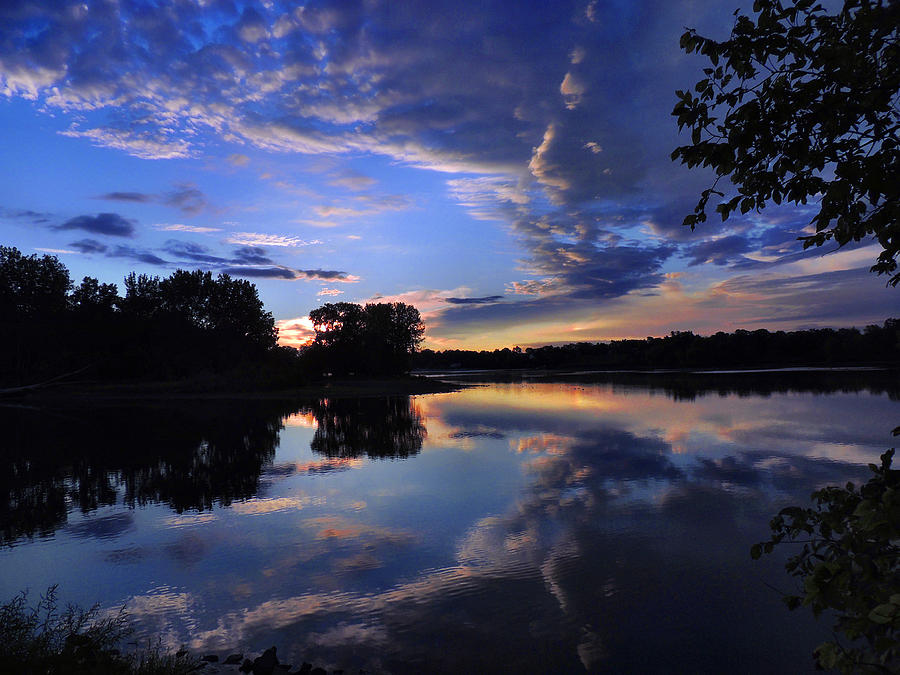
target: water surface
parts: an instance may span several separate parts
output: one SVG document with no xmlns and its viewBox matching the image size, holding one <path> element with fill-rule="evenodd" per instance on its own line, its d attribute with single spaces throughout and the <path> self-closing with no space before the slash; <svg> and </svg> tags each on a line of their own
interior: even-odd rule
<svg viewBox="0 0 900 675">
<path fill-rule="evenodd" d="M 805 503 L 818 486 L 867 478 L 866 466 L 891 444 L 890 429 L 900 423 L 900 402 L 892 379 L 832 381 L 782 373 L 775 378 L 590 380 L 495 382 L 449 394 L 394 398 L 324 399 L 303 403 L 259 401 L 0 409 L 6 437 L 0 460 L 0 596 L 59 583 L 63 600 L 112 608 L 126 605 L 143 635 L 158 634 L 170 645 L 186 644 L 201 652 L 259 651 L 275 643 L 282 661 L 309 660 L 333 668 L 394 672 L 467 672 L 516 669 L 521 672 L 811 672 L 810 650 L 829 636 L 828 623 L 785 609 L 772 586 L 789 589 L 782 554 L 751 562 L 748 547 L 766 536 L 768 519 L 784 504 Z"/>
</svg>

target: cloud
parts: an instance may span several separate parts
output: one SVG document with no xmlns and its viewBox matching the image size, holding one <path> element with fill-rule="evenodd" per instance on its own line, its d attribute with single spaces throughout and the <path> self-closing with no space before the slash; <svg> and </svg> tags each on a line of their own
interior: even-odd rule
<svg viewBox="0 0 900 675">
<path fill-rule="evenodd" d="M 195 262 L 217 264 L 221 264 L 229 262 L 226 258 L 210 254 L 207 247 L 195 243 L 176 240 L 168 240 L 164 245 L 163 250 L 175 257 L 184 260 L 189 260 Z"/>
<path fill-rule="evenodd" d="M 184 183 L 179 185 L 173 190 L 163 195 L 161 199 L 162 203 L 179 209 L 186 214 L 194 215 L 200 212 L 209 205 L 204 194 L 194 183 Z"/>
<path fill-rule="evenodd" d="M 251 159 L 246 155 L 238 153 L 234 153 L 227 156 L 227 161 L 233 165 L 242 167 L 248 165 Z"/>
<path fill-rule="evenodd" d="M 194 226 L 183 224 L 154 224 L 153 228 L 158 230 L 167 231 L 180 231 L 194 233 L 209 233 L 222 231 L 223 228 L 199 226 Z"/>
<path fill-rule="evenodd" d="M 586 87 L 582 81 L 577 76 L 570 72 L 567 72 L 560 86 L 560 92 L 564 98 L 566 108 L 572 110 L 576 108 L 581 101 L 582 95 L 586 92 Z"/>
<path fill-rule="evenodd" d="M 248 232 L 235 232 L 227 237 L 226 242 L 234 244 L 241 244 L 251 246 L 300 247 L 321 244 L 321 240 L 305 240 L 296 236 L 271 234 Z"/>
<path fill-rule="evenodd" d="M 317 292 L 317 296 L 334 296 L 339 295 L 344 293 L 344 291 L 338 289 L 326 288 L 324 287 Z"/>
<path fill-rule="evenodd" d="M 109 257 L 131 259 L 146 264 L 162 266 L 168 265 L 169 263 L 152 252 L 128 246 L 120 245 L 107 251 L 106 254 Z"/>
<path fill-rule="evenodd" d="M 35 247 L 35 250 L 51 254 L 76 254 L 80 252 L 76 250 L 72 250 L 55 248 L 39 247 Z"/>
<path fill-rule="evenodd" d="M 503 299 L 504 296 L 500 295 L 492 295 L 494 296 L 489 296 L 469 298 L 465 298 L 449 297 L 445 298 L 445 302 L 456 305 L 479 304 L 487 304 L 494 303 L 499 300 Z"/>
<path fill-rule="evenodd" d="M 687 248 L 686 252 L 689 257 L 689 266 L 694 266 L 709 263 L 722 266 L 744 261 L 748 259 L 742 255 L 754 249 L 747 237 L 739 235 L 731 235 L 696 244 Z"/>
<path fill-rule="evenodd" d="M 38 212 L 31 210 L 9 209 L 0 207 L 0 218 L 19 219 L 27 220 L 35 224 L 44 224 L 50 221 L 53 216 L 49 213 Z"/>
<path fill-rule="evenodd" d="M 787 321 L 797 325 L 845 325 L 867 320 L 866 316 L 889 316 L 900 311 L 900 300 L 895 292 L 878 284 L 866 267 L 791 276 L 775 272 L 758 275 L 739 275 L 714 285 L 704 306 L 710 310 L 723 305 L 744 307 L 746 322 L 761 326 L 775 325 Z"/>
<path fill-rule="evenodd" d="M 105 253 L 108 247 L 104 244 L 98 241 L 91 239 L 84 239 L 68 244 L 73 248 L 84 254 L 101 253 Z"/>
<path fill-rule="evenodd" d="M 155 201 L 156 197 L 153 195 L 137 192 L 111 192 L 98 196 L 99 199 L 140 203 L 147 203 Z"/>
<path fill-rule="evenodd" d="M 235 266 L 223 268 L 221 272 L 232 275 L 253 278 L 258 278 L 292 280 L 319 280 L 346 283 L 356 283 L 360 278 L 342 271 L 316 269 L 300 270 L 278 265 L 271 266 Z"/>
<path fill-rule="evenodd" d="M 176 208 L 189 215 L 196 215 L 208 206 L 206 196 L 194 183 L 183 183 L 175 186 L 173 190 L 161 195 L 128 191 L 115 191 L 100 195 L 97 199 L 138 203 L 157 203 Z"/>
<path fill-rule="evenodd" d="M 357 218 L 374 215 L 385 212 L 406 210 L 411 206 L 410 201 L 401 195 L 382 194 L 384 195 L 357 195 L 349 205 L 345 202 L 340 205 L 318 205 L 312 208 L 318 217 L 325 219 L 334 218 Z"/>
<path fill-rule="evenodd" d="M 95 145 L 121 150 L 133 156 L 143 159 L 173 159 L 191 157 L 191 144 L 186 140 L 174 138 L 170 135 L 157 134 L 153 132 L 138 132 L 128 129 L 118 129 L 111 127 L 97 127 L 83 130 L 74 125 L 68 129 L 58 133 L 69 137 L 90 139 Z"/>
<path fill-rule="evenodd" d="M 259 265 L 272 263 L 272 260 L 267 257 L 263 248 L 256 246 L 244 246 L 237 248 L 234 252 L 233 262 L 244 264 Z"/>
<path fill-rule="evenodd" d="M 355 191 L 360 191 L 370 188 L 377 183 L 376 179 L 350 169 L 344 169 L 334 175 L 335 176 L 329 180 L 329 184 L 333 186 L 342 187 Z"/>
<path fill-rule="evenodd" d="M 323 218 L 329 218 L 333 217 L 344 218 L 350 217 L 351 218 L 364 216 L 370 213 L 368 210 L 342 206 L 317 206 L 313 208 L 317 215 Z"/>
<path fill-rule="evenodd" d="M 54 229 L 61 230 L 82 230 L 96 234 L 121 237 L 134 237 L 136 221 L 125 218 L 115 213 L 101 213 L 95 216 L 84 215 L 69 219 Z"/>
<path fill-rule="evenodd" d="M 266 255 L 265 249 L 253 246 L 242 246 L 235 248 L 230 257 L 212 255 L 207 247 L 196 243 L 177 240 L 168 240 L 164 247 L 165 251 L 177 258 L 214 266 L 221 265 L 229 266 L 242 265 L 258 266 L 263 265 L 274 265 L 273 260 Z"/>
</svg>

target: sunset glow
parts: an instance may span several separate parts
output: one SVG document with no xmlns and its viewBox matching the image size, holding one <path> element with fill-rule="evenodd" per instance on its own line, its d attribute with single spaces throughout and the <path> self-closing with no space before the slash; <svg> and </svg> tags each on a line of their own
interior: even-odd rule
<svg viewBox="0 0 900 675">
<path fill-rule="evenodd" d="M 724 38 L 733 24 L 732 3 L 646 0 L 637 2 L 480 3 L 461 11 L 457 3 L 199 2 L 160 0 L 147 7 L 121 3 L 12 3 L 0 8 L 0 163 L 5 177 L 0 192 L 2 244 L 60 257 L 77 282 L 87 274 L 118 285 L 129 271 L 165 276 L 178 268 L 201 268 L 250 279 L 277 320 L 282 344 L 300 347 L 313 336 L 307 313 L 323 302 L 401 300 L 416 305 L 427 322 L 426 348 L 491 348 L 664 335 L 673 330 L 787 329 L 879 323 L 900 311 L 900 296 L 868 271 L 880 247 L 867 241 L 803 251 L 797 237 L 807 232 L 815 206 L 784 205 L 687 230 L 680 224 L 712 177 L 673 163 L 668 155 L 682 141 L 671 113 L 675 90 L 696 82 L 705 59 L 680 52 L 678 39 L 685 25 Z"/>
</svg>

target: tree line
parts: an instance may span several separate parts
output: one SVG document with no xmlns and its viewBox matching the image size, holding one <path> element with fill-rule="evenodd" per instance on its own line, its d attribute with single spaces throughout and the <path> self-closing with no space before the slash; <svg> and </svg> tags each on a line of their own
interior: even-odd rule
<svg viewBox="0 0 900 675">
<path fill-rule="evenodd" d="M 0 378 L 5 384 L 25 383 L 85 368 L 90 377 L 104 379 L 178 379 L 201 373 L 219 373 L 262 363 L 277 356 L 277 333 L 271 313 L 265 311 L 254 284 L 222 274 L 215 278 L 210 272 L 178 270 L 166 278 L 131 273 L 124 279 L 125 295 L 120 297 L 117 286 L 86 276 L 78 286 L 71 281 L 67 268 L 54 256 L 23 255 L 17 248 L 0 246 Z"/>
<path fill-rule="evenodd" d="M 424 328 L 417 309 L 403 303 L 375 303 L 362 307 L 348 303 L 327 304 L 311 312 L 317 333 L 314 342 L 302 350 L 277 345 L 278 332 L 272 314 L 265 309 L 254 283 L 202 270 L 177 270 L 167 277 L 132 273 L 124 278 L 124 296 L 115 285 L 86 276 L 78 286 L 71 280 L 68 269 L 53 255 L 25 255 L 15 248 L 0 246 L 0 386 L 26 385 L 73 372 L 102 381 L 157 381 L 204 380 L 211 386 L 238 386 L 242 388 L 291 387 L 327 374 L 396 374 L 409 371 L 411 354 L 421 342 Z"/>
<path fill-rule="evenodd" d="M 888 319 L 881 325 L 868 325 L 861 331 L 856 328 L 827 328 L 796 331 L 738 330 L 732 333 L 718 332 L 710 336 L 697 335 L 689 331 L 676 331 L 662 338 L 630 339 L 596 343 L 579 343 L 523 349 L 519 347 L 487 351 L 455 350 L 433 351 L 427 348 L 416 354 L 413 362 L 414 368 L 435 370 L 454 369 L 569 368 L 625 369 L 785 367 L 815 365 L 897 365 L 900 361 L 900 319 Z"/>
<path fill-rule="evenodd" d="M 399 302 L 359 304 L 343 302 L 325 304 L 308 313 L 316 333 L 313 342 L 300 350 L 278 345 L 274 318 L 264 307 L 254 283 L 203 270 L 177 270 L 166 278 L 132 273 L 124 278 L 124 296 L 117 287 L 88 276 L 75 286 L 65 266 L 53 255 L 24 255 L 16 248 L 0 246 L 0 382 L 4 387 L 30 383 L 85 369 L 89 377 L 103 381 L 172 381 L 206 378 L 210 386 L 238 386 L 242 388 L 291 387 L 326 376 L 386 376 L 421 369 L 591 368 L 602 369 L 718 368 L 896 364 L 900 361 L 900 319 L 887 319 L 881 326 L 793 331 L 746 330 L 703 336 L 680 330 L 665 337 L 484 351 L 419 349 L 425 326 L 416 307 Z"/>
</svg>

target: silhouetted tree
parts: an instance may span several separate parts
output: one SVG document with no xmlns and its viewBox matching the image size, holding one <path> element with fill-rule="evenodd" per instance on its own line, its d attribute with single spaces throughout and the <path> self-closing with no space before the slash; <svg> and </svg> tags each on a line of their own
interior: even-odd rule
<svg viewBox="0 0 900 675">
<path fill-rule="evenodd" d="M 118 290 L 115 284 L 101 283 L 95 278 L 85 276 L 78 287 L 74 288 L 69 297 L 69 304 L 78 313 L 94 316 L 101 315 L 108 315 L 115 311 L 121 300 L 118 295 Z"/>
<path fill-rule="evenodd" d="M 336 373 L 351 373 L 388 374 L 406 372 L 410 367 L 410 358 L 423 339 L 424 326 L 417 308 L 403 303 L 369 303 L 363 308 L 355 303 L 328 303 L 310 312 L 310 318 L 316 331 L 316 337 L 308 358 L 320 360 L 324 370 Z"/>
<path fill-rule="evenodd" d="M 7 384 L 30 384 L 42 379 L 89 368 L 91 377 L 171 379 L 241 370 L 240 379 L 252 378 L 254 385 L 264 385 L 267 377 L 276 377 L 279 386 L 289 386 L 291 373 L 301 374 L 296 352 L 276 348 L 277 333 L 271 313 L 266 311 L 254 285 L 250 281 L 234 279 L 224 273 L 214 277 L 209 271 L 177 271 L 166 278 L 131 273 L 124 279 L 125 297 L 120 299 L 117 287 L 87 276 L 73 289 L 67 268 L 54 256 L 26 256 L 13 247 L 0 247 L 0 383 Z"/>
<path fill-rule="evenodd" d="M 24 255 L 16 248 L 0 246 L 0 378 L 20 384 L 32 374 L 43 376 L 52 371 L 66 345 L 57 345 L 68 302 L 67 294 L 72 286 L 68 271 L 55 256 Z"/>
<path fill-rule="evenodd" d="M 51 316 L 63 312 L 67 306 L 67 295 L 72 286 L 68 271 L 56 256 L 44 255 L 40 257 L 36 255 L 25 256 L 17 248 L 0 246 L 0 314 L 6 321 Z"/>
<path fill-rule="evenodd" d="M 364 323 L 363 309 L 355 303 L 340 302 L 326 304 L 310 312 L 309 316 L 316 332 L 313 348 L 309 353 L 311 358 L 320 362 L 324 371 L 339 373 L 357 372 L 363 364 L 363 355 L 362 350 Z"/>
<path fill-rule="evenodd" d="M 124 278 L 125 295 L 120 306 L 124 312 L 133 316 L 143 318 L 151 317 L 159 311 L 162 303 L 159 277 L 142 274 L 138 275 L 133 272 Z"/>
<path fill-rule="evenodd" d="M 833 238 L 840 246 L 873 235 L 883 249 L 871 271 L 891 274 L 889 285 L 900 283 L 896 258 L 900 249 L 900 128 L 897 99 L 900 94 L 900 4 L 889 0 L 846 0 L 838 13 L 830 14 L 814 0 L 754 0 L 755 19 L 738 13 L 729 39 L 720 42 L 688 30 L 681 38 L 681 48 L 707 56 L 711 63 L 693 91 L 677 91 L 678 101 L 673 111 L 680 127 L 691 130 L 691 144 L 677 148 L 671 156 L 690 167 L 709 166 L 716 172 L 715 183 L 702 193 L 694 212 L 683 220 L 692 227 L 705 221 L 708 201 L 714 195 L 722 199 L 715 208 L 724 221 L 733 211 L 760 210 L 770 203 L 818 201 L 818 213 L 812 220 L 816 233 L 802 238 L 805 247 L 821 245 Z M 724 177 L 735 186 L 737 194 L 729 195 L 716 188 Z"/>
<path fill-rule="evenodd" d="M 410 357 L 417 349 L 423 338 L 424 326 L 417 308 L 399 301 L 393 303 L 368 303 L 364 309 L 364 321 L 365 325 L 364 348 L 371 365 L 369 371 L 379 373 L 407 372 L 410 367 Z"/>
</svg>

